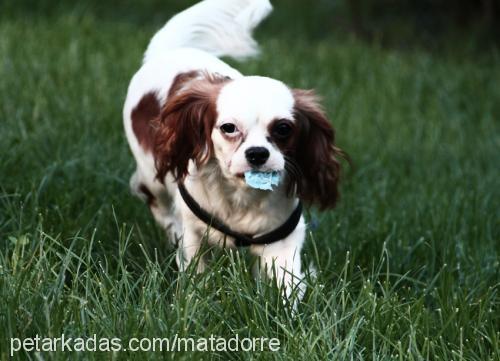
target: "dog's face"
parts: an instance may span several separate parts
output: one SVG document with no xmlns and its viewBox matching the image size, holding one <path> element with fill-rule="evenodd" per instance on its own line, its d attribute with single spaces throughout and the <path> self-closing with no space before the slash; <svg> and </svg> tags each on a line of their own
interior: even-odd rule
<svg viewBox="0 0 500 361">
<path fill-rule="evenodd" d="M 245 77 L 230 82 L 221 89 L 216 102 L 217 118 L 211 133 L 211 137 L 215 156 L 218 160 L 223 173 L 227 177 L 242 178 L 245 171 L 254 169 L 264 171 L 276 171 L 283 172 L 285 167 L 285 155 L 278 146 L 292 137 L 295 130 L 295 121 L 293 113 L 294 98 L 290 90 L 283 83 L 269 78 L 259 77 Z"/>
<path fill-rule="evenodd" d="M 174 83 L 156 127 L 155 158 L 159 179 L 163 180 L 167 172 L 171 172 L 177 179 L 182 179 L 187 173 L 190 159 L 200 168 L 209 159 L 216 158 L 223 175 L 244 187 L 243 175 L 247 170 L 275 171 L 286 173 L 288 188 L 306 202 L 315 203 L 324 208 L 333 206 L 338 196 L 337 187 L 340 167 L 336 157 L 340 152 L 334 145 L 334 132 L 312 91 L 292 90 L 277 80 L 258 76 L 244 77 L 234 80 L 192 73 L 189 77 L 181 74 Z"/>
</svg>

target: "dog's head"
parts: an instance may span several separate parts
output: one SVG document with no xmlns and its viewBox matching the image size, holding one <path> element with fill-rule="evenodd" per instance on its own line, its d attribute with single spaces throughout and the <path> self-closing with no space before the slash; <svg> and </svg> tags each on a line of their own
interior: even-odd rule
<svg viewBox="0 0 500 361">
<path fill-rule="evenodd" d="M 210 159 L 216 159 L 224 177 L 237 181 L 244 187 L 243 174 L 249 170 L 274 171 L 285 173 L 289 191 L 294 192 L 308 204 L 317 204 L 322 208 L 333 207 L 338 197 L 338 184 L 340 167 L 337 157 L 341 152 L 334 144 L 334 131 L 313 92 L 304 90 L 292 90 L 281 82 L 270 78 L 253 76 L 234 79 L 192 72 L 179 75 L 173 84 L 157 125 L 154 150 L 158 179 L 162 180 L 169 171 L 178 181 L 188 174 L 189 161 L 193 161 L 200 168 Z"/>
</svg>

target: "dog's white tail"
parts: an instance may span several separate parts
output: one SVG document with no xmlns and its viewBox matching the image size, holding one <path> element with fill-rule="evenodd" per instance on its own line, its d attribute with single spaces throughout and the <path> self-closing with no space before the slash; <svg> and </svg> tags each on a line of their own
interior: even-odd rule
<svg viewBox="0 0 500 361">
<path fill-rule="evenodd" d="M 252 30 L 273 10 L 269 0 L 204 0 L 176 15 L 167 22 L 165 26 L 156 33 L 150 42 L 144 57 L 144 63 L 168 50 L 184 47 L 196 48 L 207 52 L 218 57 L 223 56 L 229 56 L 237 59 L 241 59 L 256 55 L 258 51 L 257 43 L 252 37 Z"/>
</svg>

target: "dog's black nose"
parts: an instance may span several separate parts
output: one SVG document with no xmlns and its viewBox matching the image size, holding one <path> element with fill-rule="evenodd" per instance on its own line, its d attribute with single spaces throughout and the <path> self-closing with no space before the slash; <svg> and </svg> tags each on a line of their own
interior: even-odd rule
<svg viewBox="0 0 500 361">
<path fill-rule="evenodd" d="M 262 165 L 266 162 L 270 155 L 270 154 L 267 148 L 263 147 L 250 147 L 245 151 L 245 155 L 247 160 L 251 165 L 258 166 Z"/>
</svg>

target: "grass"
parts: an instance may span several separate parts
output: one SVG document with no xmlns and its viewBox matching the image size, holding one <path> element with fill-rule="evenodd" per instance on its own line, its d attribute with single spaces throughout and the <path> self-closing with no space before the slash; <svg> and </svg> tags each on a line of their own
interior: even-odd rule
<svg viewBox="0 0 500 361">
<path fill-rule="evenodd" d="M 281 343 L 280 352 L 167 354 L 157 352 L 17 353 L 13 359 L 54 360 L 78 359 L 291 360 L 500 360 L 499 253 L 500 75 L 500 54 L 496 48 L 477 54 L 466 44 L 452 44 L 442 51 L 429 52 L 419 47 L 401 50 L 366 44 L 341 33 L 316 34 L 316 18 L 294 22 L 302 9 L 296 1 L 290 7 L 279 1 L 276 12 L 258 33 L 263 48 L 262 57 L 237 65 L 244 73 L 272 76 L 296 87 L 317 88 L 337 130 L 338 144 L 349 153 L 355 165 L 344 173 L 341 202 L 335 211 L 320 214 L 312 210 L 307 215 L 319 225 L 309 233 L 303 260 L 318 270 L 316 277 L 307 277 L 308 290 L 296 314 L 282 304 L 273 282 L 252 279 L 247 270 L 252 260 L 243 252 L 216 251 L 209 270 L 202 275 L 177 273 L 173 250 L 143 204 L 129 194 L 128 179 L 135 167 L 122 130 L 121 109 L 129 79 L 137 68 L 149 37 L 173 11 L 183 7 L 179 0 L 166 9 L 165 1 L 126 2 L 119 8 L 97 1 L 55 6 L 49 1 L 30 2 L 25 0 L 0 6 L 0 360 L 9 360 L 11 337 L 58 336 L 139 337 L 207 337 L 211 334 L 227 337 L 277 337 Z"/>
</svg>

